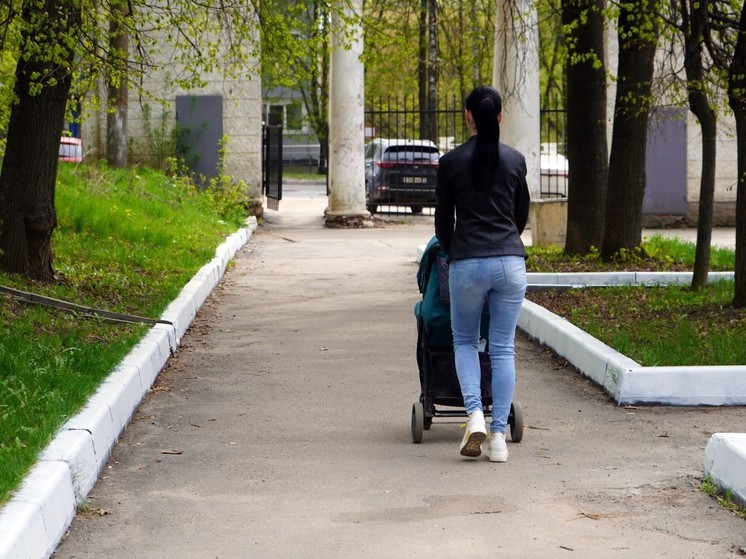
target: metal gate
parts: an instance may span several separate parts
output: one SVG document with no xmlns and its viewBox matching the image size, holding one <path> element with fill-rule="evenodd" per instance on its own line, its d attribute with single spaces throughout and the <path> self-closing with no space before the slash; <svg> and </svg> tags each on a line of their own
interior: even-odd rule
<svg viewBox="0 0 746 559">
<path fill-rule="evenodd" d="M 279 202 L 282 197 L 282 181 L 283 159 L 282 134 L 282 126 L 277 125 L 273 126 L 266 124 L 263 128 L 262 171 L 262 192 L 267 198 L 267 205 L 268 209 L 279 210 Z"/>
</svg>

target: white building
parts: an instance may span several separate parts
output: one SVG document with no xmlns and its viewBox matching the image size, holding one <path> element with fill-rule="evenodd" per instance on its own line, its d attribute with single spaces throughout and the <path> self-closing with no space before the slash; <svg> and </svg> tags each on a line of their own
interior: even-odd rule
<svg viewBox="0 0 746 559">
<path fill-rule="evenodd" d="M 181 70 L 175 62 L 174 49 L 164 41 L 152 55 L 154 65 L 148 68 L 142 82 L 142 89 L 149 94 L 141 99 L 137 91 L 130 87 L 128 103 L 127 131 L 130 148 L 130 163 L 159 161 L 173 149 L 169 145 L 172 133 L 177 125 L 191 148 L 190 156 L 193 169 L 209 178 L 215 175 L 221 139 L 225 137 L 223 172 L 237 182 L 246 183 L 248 204 L 253 215 L 262 215 L 262 94 L 259 67 L 256 61 L 248 63 L 240 79 L 227 79 L 216 73 L 203 77 L 205 86 L 184 89 L 175 84 L 174 77 Z M 106 112 L 102 110 L 82 122 L 81 133 L 87 157 L 106 157 Z M 105 98 L 104 87 L 101 97 Z"/>
</svg>

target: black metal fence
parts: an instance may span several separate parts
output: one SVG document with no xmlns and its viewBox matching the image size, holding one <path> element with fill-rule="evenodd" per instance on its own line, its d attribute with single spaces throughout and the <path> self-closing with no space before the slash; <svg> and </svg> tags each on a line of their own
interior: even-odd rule
<svg viewBox="0 0 746 559">
<path fill-rule="evenodd" d="M 559 108 L 546 108 L 541 110 L 540 128 L 541 132 L 540 167 L 540 192 L 541 198 L 567 197 L 568 165 L 566 157 L 566 110 Z"/>
<path fill-rule="evenodd" d="M 469 137 L 461 101 L 454 97 L 446 100 L 436 111 L 420 111 L 416 97 L 408 97 L 391 97 L 376 99 L 367 103 L 365 113 L 366 139 L 380 138 L 431 139 L 443 153 L 450 151 Z M 563 108 L 543 108 L 541 112 L 540 121 L 541 135 L 540 164 L 540 198 L 553 198 L 567 196 L 568 167 L 565 148 L 566 112 Z M 381 206 L 378 211 L 401 211 L 401 208 Z M 422 132 L 428 130 L 434 130 L 431 137 L 427 138 Z"/>
<path fill-rule="evenodd" d="M 465 141 L 469 135 L 460 101 L 454 97 L 444 100 L 436 110 L 420 110 L 418 99 L 414 96 L 391 96 L 367 101 L 365 109 L 365 120 L 366 142 L 374 139 L 399 140 L 431 140 L 440 153 L 445 153 Z M 366 149 L 366 191 L 367 207 L 371 212 L 388 213 L 432 213 L 434 208 L 436 179 L 431 156 L 426 150 L 431 148 L 413 146 L 409 148 L 396 147 L 388 149 L 422 150 L 414 158 L 413 165 L 406 165 L 399 169 L 376 169 L 383 162 L 376 160 L 383 156 L 380 149 Z M 434 159 L 437 168 L 437 152 Z"/>
<path fill-rule="evenodd" d="M 444 154 L 467 139 L 469 135 L 465 120 L 461 102 L 454 97 L 447 99 L 435 110 L 421 111 L 415 96 L 393 97 L 374 99 L 365 105 L 366 138 L 428 139 L 434 142 Z"/>
<path fill-rule="evenodd" d="M 470 136 L 465 120 L 462 104 L 456 97 L 446 99 L 437 110 L 421 111 L 414 96 L 392 97 L 373 99 L 365 105 L 365 129 L 366 141 L 378 138 L 419 140 L 424 139 L 432 140 L 442 154 L 455 148 Z M 565 147 L 566 113 L 564 109 L 546 108 L 541 110 L 541 175 L 540 194 L 543 199 L 567 196 L 567 177 L 568 171 Z M 282 126 L 265 126 L 263 133 L 263 192 L 268 200 L 269 209 L 277 209 L 282 195 L 283 149 Z M 398 213 L 412 210 L 411 204 L 405 201 L 401 204 L 377 205 L 376 211 Z M 318 149 L 318 145 L 306 146 Z"/>
</svg>

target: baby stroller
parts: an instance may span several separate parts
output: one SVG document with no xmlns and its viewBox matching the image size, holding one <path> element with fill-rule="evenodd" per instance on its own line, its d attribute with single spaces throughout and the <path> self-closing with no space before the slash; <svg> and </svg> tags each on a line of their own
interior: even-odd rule
<svg viewBox="0 0 746 559">
<path fill-rule="evenodd" d="M 456 372 L 450 318 L 450 306 L 448 296 L 448 268 L 446 256 L 435 236 L 428 244 L 420 262 L 417 278 L 422 300 L 415 305 L 414 313 L 417 321 L 418 340 L 417 345 L 417 359 L 421 389 L 419 400 L 412 405 L 411 430 L 413 443 L 422 442 L 423 430 L 429 430 L 435 417 L 467 417 Z M 486 418 L 491 414 L 491 367 L 488 351 L 479 351 L 481 371 L 482 402 Z M 520 403 L 514 401 L 511 405 L 508 421 L 512 441 L 517 443 L 523 439 L 523 415 Z M 489 311 L 485 305 L 481 326 L 481 337 L 486 341 L 489 323 Z"/>
</svg>

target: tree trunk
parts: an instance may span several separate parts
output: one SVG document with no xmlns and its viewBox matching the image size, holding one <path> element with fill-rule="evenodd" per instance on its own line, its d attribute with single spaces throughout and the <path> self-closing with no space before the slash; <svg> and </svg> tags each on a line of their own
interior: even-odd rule
<svg viewBox="0 0 746 559">
<path fill-rule="evenodd" d="M 695 290 L 701 289 L 707 284 L 710 261 L 710 252 L 712 233 L 716 163 L 716 149 L 717 129 L 715 115 L 706 99 L 695 101 L 696 110 L 690 99 L 690 107 L 692 111 L 698 118 L 702 132 L 702 160 L 696 246 L 695 258 L 691 288 Z"/>
<path fill-rule="evenodd" d="M 436 110 L 438 105 L 437 101 L 438 79 L 438 61 L 439 55 L 437 29 L 437 4 L 436 0 L 429 0 L 428 21 L 428 41 L 427 80 L 427 115 L 426 132 L 421 139 L 429 139 L 436 143 L 438 139 Z"/>
<path fill-rule="evenodd" d="M 419 126 L 420 139 L 429 139 L 437 142 L 437 137 L 435 111 L 437 107 L 437 90 L 438 84 L 437 73 L 438 55 L 437 32 L 437 5 L 435 0 L 421 0 L 420 8 L 419 31 L 418 89 L 420 121 Z"/>
<path fill-rule="evenodd" d="M 687 80 L 689 108 L 698 119 L 702 132 L 702 163 L 695 261 L 691 286 L 693 290 L 702 289 L 707 283 L 710 259 L 715 182 L 716 148 L 717 131 L 715 114 L 710 105 L 705 88 L 705 70 L 702 55 L 704 32 L 708 19 L 708 0 L 682 0 L 681 5 L 685 58 L 684 63 Z"/>
<path fill-rule="evenodd" d="M 319 143 L 319 158 L 317 170 L 317 174 L 327 174 L 328 170 L 329 147 L 328 140 L 329 66 L 330 55 L 327 40 L 313 42 L 322 45 L 320 49 L 313 54 L 313 61 L 310 68 L 310 79 L 308 85 L 301 88 L 304 105 Z M 312 27 L 313 39 L 329 37 L 328 20 L 328 11 L 322 2 L 313 2 L 312 7 L 312 19 L 315 23 Z"/>
<path fill-rule="evenodd" d="M 733 305 L 738 308 L 746 308 L 746 5 L 744 5 L 741 12 L 738 37 L 731 65 L 729 71 L 729 83 L 728 87 L 729 103 L 735 115 L 738 152 L 737 159 L 738 178 L 737 187 L 736 219 L 735 284 Z"/>
<path fill-rule="evenodd" d="M 6 149 L 0 174 L 0 269 L 44 281 L 53 281 L 51 238 L 57 223 L 54 201 L 60 139 L 64 124 L 65 111 L 71 84 L 69 69 L 73 59 L 73 51 L 63 53 L 64 64 L 42 60 L 43 53 L 62 48 L 60 37 L 68 35 L 79 22 L 80 13 L 71 8 L 71 3 L 60 0 L 47 0 L 45 10 L 46 17 L 40 21 L 38 12 L 28 8 L 24 9 L 22 16 L 28 26 L 21 39 L 21 54 L 16 69 L 15 93 L 18 101 L 12 108 L 8 128 Z M 38 84 L 43 85 L 38 92 L 33 89 Z M 31 54 L 30 60 L 24 60 L 24 54 Z M 33 155 L 34 165 L 28 164 Z"/>
<path fill-rule="evenodd" d="M 128 16 L 127 6 L 123 3 L 117 3 L 112 6 L 109 34 L 109 51 L 108 60 L 111 74 L 108 80 L 108 99 L 109 111 L 107 115 L 107 150 L 106 155 L 109 166 L 116 168 L 125 168 L 128 164 L 128 148 L 127 125 L 128 105 L 127 60 L 129 52 L 129 39 L 127 30 L 122 21 Z"/>
<path fill-rule="evenodd" d="M 612 138 L 606 206 L 605 230 L 601 250 L 602 258 L 609 259 L 623 249 L 633 249 L 641 244 L 642 208 L 646 182 L 646 147 L 654 61 L 657 40 L 656 25 L 651 23 L 655 17 L 656 0 L 634 0 L 631 4 L 621 4 L 618 33 L 619 49 L 618 77 Z"/>
<path fill-rule="evenodd" d="M 482 84 L 482 79 L 481 70 L 479 62 L 481 58 L 480 51 L 481 42 L 479 38 L 480 36 L 479 22 L 477 6 L 477 2 L 472 0 L 470 3 L 470 19 L 473 26 L 471 39 L 472 43 L 472 89 Z M 470 88 L 462 88 L 462 92 Z M 464 95 L 469 93 L 461 93 Z"/>
<path fill-rule="evenodd" d="M 428 98 L 427 94 L 428 86 L 428 24 L 429 0 L 421 0 L 420 4 L 419 31 L 418 66 L 418 94 L 420 115 L 419 130 L 421 138 L 425 138 L 427 134 L 427 108 Z"/>
<path fill-rule="evenodd" d="M 567 154 L 569 163 L 567 232 L 565 251 L 572 254 L 587 254 L 592 247 L 600 247 L 603 241 L 607 176 L 608 172 L 608 152 L 606 134 L 606 82 L 604 60 L 604 0 L 563 0 L 562 19 L 564 26 L 578 22 L 567 43 L 573 45 L 567 64 Z"/>
</svg>

